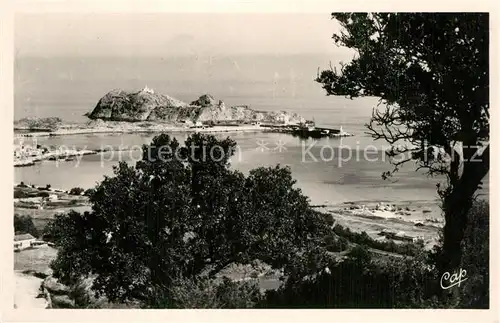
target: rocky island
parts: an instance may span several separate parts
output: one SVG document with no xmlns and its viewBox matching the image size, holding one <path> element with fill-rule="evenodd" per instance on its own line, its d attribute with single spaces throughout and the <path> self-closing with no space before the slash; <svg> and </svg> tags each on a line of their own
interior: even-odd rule
<svg viewBox="0 0 500 323">
<path fill-rule="evenodd" d="M 100 99 L 95 108 L 87 116 L 93 120 L 140 122 L 145 121 L 174 124 L 193 123 L 199 122 L 208 123 L 235 122 L 233 123 L 247 124 L 258 122 L 274 124 L 299 123 L 306 121 L 301 116 L 283 111 L 256 111 L 245 105 L 235 106 L 228 106 L 221 100 L 216 100 L 211 94 L 205 94 L 189 104 L 169 96 L 157 93 L 153 90 L 147 87 L 137 92 L 128 92 L 121 90 L 113 90 Z"/>
<path fill-rule="evenodd" d="M 209 94 L 204 94 L 194 101 L 187 103 L 167 95 L 157 93 L 146 86 L 142 90 L 135 92 L 129 92 L 118 89 L 110 91 L 101 98 L 92 111 L 85 114 L 89 119 L 87 122 L 70 124 L 62 122 L 61 118 L 25 118 L 14 122 L 14 129 L 19 137 L 55 136 L 77 134 L 102 133 L 143 133 L 166 132 L 260 132 L 264 131 L 273 132 L 282 132 L 307 138 L 336 137 L 352 136 L 340 129 L 319 128 L 315 127 L 314 122 L 306 120 L 298 114 L 284 111 L 260 111 L 251 109 L 248 105 L 227 106 L 222 100 L 218 100 Z"/>
</svg>

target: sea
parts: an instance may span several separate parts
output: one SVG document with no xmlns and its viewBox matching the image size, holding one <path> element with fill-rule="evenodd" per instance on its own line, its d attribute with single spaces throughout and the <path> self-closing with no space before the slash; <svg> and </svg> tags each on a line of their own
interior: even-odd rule
<svg viewBox="0 0 500 323">
<path fill-rule="evenodd" d="M 352 99 L 326 95 L 325 90 L 314 80 L 318 71 L 332 67 L 332 56 L 307 54 L 303 55 L 266 55 L 145 57 L 16 57 L 15 62 L 15 105 L 14 116 L 16 120 L 26 117 L 59 117 L 67 122 L 84 123 L 88 121 L 84 114 L 92 110 L 103 95 L 114 89 L 139 90 L 147 86 L 162 94 L 166 94 L 187 102 L 195 101 L 200 95 L 208 93 L 230 105 L 249 105 L 252 109 L 268 111 L 283 110 L 297 113 L 321 126 L 340 128 L 354 136 L 340 139 L 305 140 L 285 134 L 269 133 L 225 133 L 216 135 L 220 137 L 230 136 L 238 143 L 236 153 L 231 160 L 230 166 L 247 174 L 252 168 L 280 165 L 290 167 L 297 186 L 308 196 L 313 204 L 332 204 L 350 201 L 405 201 L 437 199 L 436 184 L 446 180 L 442 177 L 430 177 L 421 171 L 417 171 L 414 162 L 406 163 L 391 179 L 383 180 L 381 174 L 393 169 L 383 151 L 389 146 L 386 142 L 373 140 L 365 128 L 373 112 L 379 105 L 379 99 L 373 97 Z M 91 188 L 113 172 L 113 167 L 121 160 L 133 165 L 138 159 L 141 145 L 149 143 L 155 134 L 92 134 L 37 138 L 35 144 L 91 149 L 114 148 L 112 153 L 85 156 L 80 160 L 60 162 L 44 161 L 31 167 L 15 168 L 15 181 L 38 185 L 46 185 L 67 190 L 73 187 Z M 187 133 L 172 133 L 180 142 L 187 138 Z M 487 196 L 489 179 L 485 178 L 482 194 Z"/>
</svg>

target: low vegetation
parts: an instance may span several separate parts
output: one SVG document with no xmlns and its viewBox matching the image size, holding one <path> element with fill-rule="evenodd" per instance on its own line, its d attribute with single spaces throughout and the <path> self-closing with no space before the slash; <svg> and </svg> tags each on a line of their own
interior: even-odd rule
<svg viewBox="0 0 500 323">
<path fill-rule="evenodd" d="M 415 256 L 422 252 L 424 246 L 423 242 L 413 242 L 397 243 L 392 240 L 388 240 L 382 241 L 373 239 L 364 231 L 360 233 L 352 231 L 348 227 L 344 227 L 338 224 L 333 228 L 333 232 L 338 236 L 340 241 L 347 241 L 361 245 L 384 251 L 394 253 L 410 256 Z M 346 240 L 341 240 L 343 238 Z"/>
<path fill-rule="evenodd" d="M 82 188 L 78 187 L 75 187 L 71 189 L 68 193 L 68 194 L 73 195 L 81 195 L 86 191 Z"/>
</svg>

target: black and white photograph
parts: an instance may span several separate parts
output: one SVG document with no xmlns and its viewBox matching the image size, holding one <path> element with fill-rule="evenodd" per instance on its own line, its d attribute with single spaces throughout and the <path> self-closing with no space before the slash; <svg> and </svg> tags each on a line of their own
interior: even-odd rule
<svg viewBox="0 0 500 323">
<path fill-rule="evenodd" d="M 16 12 L 13 18 L 13 121 L 13 161 L 13 228 L 14 311 L 37 309 L 267 309 L 490 309 L 490 181 L 490 50 L 491 16 L 488 12 L 339 12 L 333 7 L 322 12 Z"/>
</svg>

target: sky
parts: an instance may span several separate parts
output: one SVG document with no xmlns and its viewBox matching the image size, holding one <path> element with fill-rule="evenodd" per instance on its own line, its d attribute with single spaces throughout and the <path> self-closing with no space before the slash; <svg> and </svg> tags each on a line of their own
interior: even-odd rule
<svg viewBox="0 0 500 323">
<path fill-rule="evenodd" d="M 62 56 L 159 56 L 240 54 L 331 54 L 342 53 L 347 50 L 336 47 L 331 37 L 338 27 L 330 18 L 330 13 L 323 14 L 309 13 L 304 14 L 294 13 L 185 13 L 181 14 L 167 13 L 148 14 L 144 13 L 101 13 L 97 14 L 83 13 L 29 13 L 17 14 L 15 18 L 15 47 L 16 55 L 23 56 L 51 57 Z"/>
</svg>

